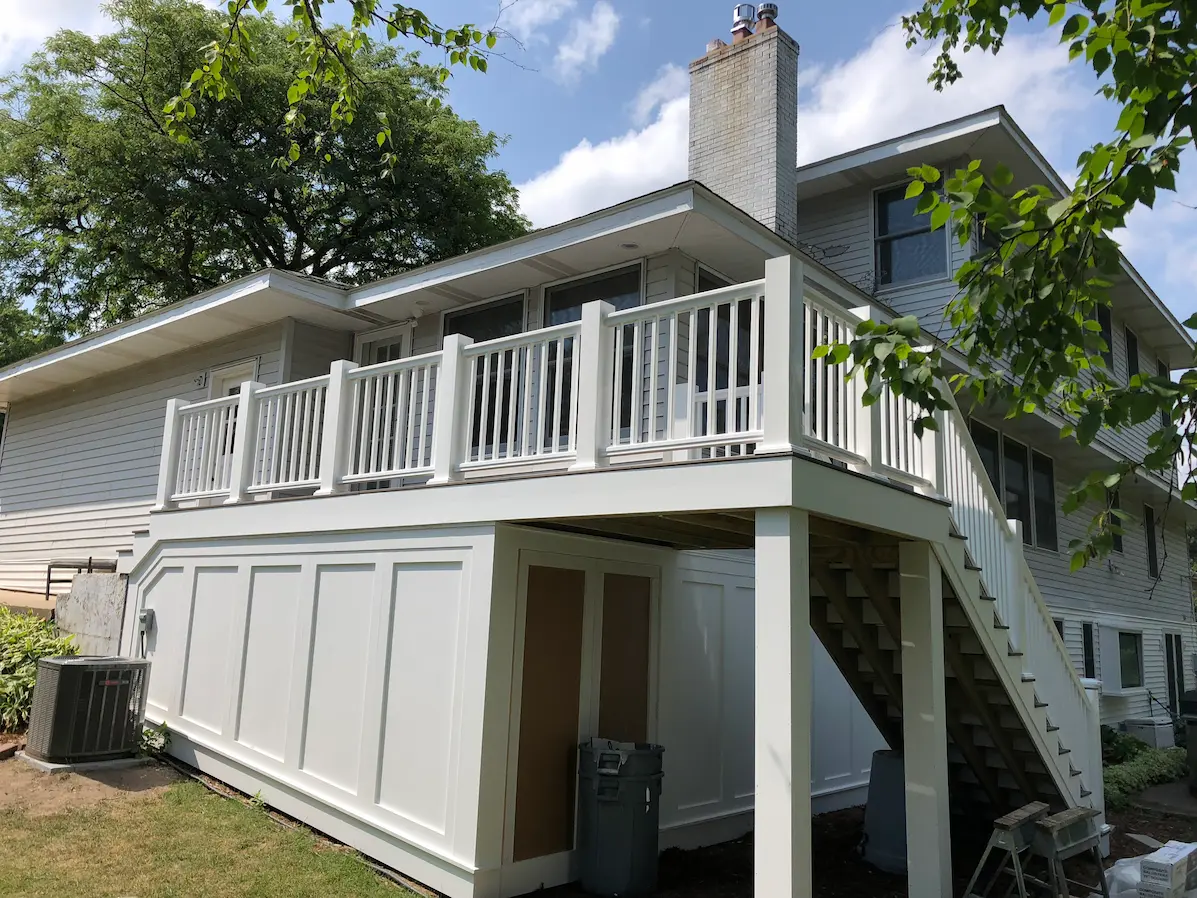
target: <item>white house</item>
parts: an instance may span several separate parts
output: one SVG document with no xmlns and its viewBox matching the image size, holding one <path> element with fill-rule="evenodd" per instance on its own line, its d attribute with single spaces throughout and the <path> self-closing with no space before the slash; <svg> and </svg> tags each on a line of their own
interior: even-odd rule
<svg viewBox="0 0 1197 898">
<path fill-rule="evenodd" d="M 810 814 L 860 799 L 873 748 L 905 746 L 912 895 L 949 894 L 949 806 L 992 815 L 1036 797 L 1058 806 L 1102 806 L 1098 723 L 1147 714 L 1184 687 L 1193 639 L 1181 507 L 1164 484 L 1145 477 L 1120 499 L 1145 517 L 1112 564 L 1068 576 L 1066 542 L 1082 523 L 1058 512 L 1063 483 L 1138 446 L 1133 431 L 1084 450 L 1057 440 L 1059 422 L 1038 417 L 1010 425 L 983 410 L 943 414 L 939 432 L 916 440 L 903 402 L 861 408 L 858 387 L 809 351 L 868 317 L 918 310 L 932 323 L 960 260 L 892 192 L 910 163 L 982 156 L 1032 180 L 1055 176 L 1001 109 L 800 169 L 796 165 L 797 44 L 764 16 L 692 64 L 691 181 L 502 244 L 358 288 L 265 271 L 1 370 L 0 400 L 8 405 L 0 466 L 0 589 L 38 591 L 54 557 L 117 558 L 129 584 L 122 649 L 153 659 L 148 713 L 171 728 L 173 753 L 454 898 L 512 896 L 570 880 L 575 864 L 573 747 L 589 735 L 665 744 L 662 844 L 701 845 L 755 829 L 757 894 L 810 894 Z M 1189 364 L 1193 342 L 1128 265 L 1109 324 L 1116 367 Z"/>
</svg>

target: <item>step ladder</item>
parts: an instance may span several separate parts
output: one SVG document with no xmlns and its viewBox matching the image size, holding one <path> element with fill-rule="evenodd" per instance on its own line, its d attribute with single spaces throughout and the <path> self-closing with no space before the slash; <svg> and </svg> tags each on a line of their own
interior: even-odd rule
<svg viewBox="0 0 1197 898">
<path fill-rule="evenodd" d="M 965 898 L 988 898 L 999 881 L 1009 878 L 1005 890 L 995 894 L 1008 896 L 1017 890 L 1018 898 L 1028 898 L 1032 893 L 1057 898 L 1072 898 L 1071 885 L 1083 889 L 1077 895 L 1086 896 L 1096 892 L 1109 898 L 1101 861 L 1099 812 L 1091 808 L 1072 808 L 1049 817 L 1047 804 L 1033 802 L 996 820 L 987 846 L 965 891 Z M 1067 878 L 1064 861 L 1084 856 L 1092 857 L 1098 871 L 1099 883 L 1091 885 Z M 976 891 L 992 854 L 999 862 L 980 892 Z M 1042 875 L 1031 874 L 1041 868 Z"/>
</svg>

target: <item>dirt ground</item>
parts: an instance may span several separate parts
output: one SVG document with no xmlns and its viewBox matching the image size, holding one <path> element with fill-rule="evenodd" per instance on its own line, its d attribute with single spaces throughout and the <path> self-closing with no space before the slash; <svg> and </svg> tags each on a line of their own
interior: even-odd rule
<svg viewBox="0 0 1197 898">
<path fill-rule="evenodd" d="M 179 775 L 169 767 L 155 762 L 139 767 L 90 774 L 60 773 L 49 774 L 38 771 L 20 759 L 0 760 L 0 811 L 18 809 L 32 816 L 45 816 L 72 810 L 93 807 L 105 801 L 116 799 L 141 800 L 159 796 L 170 784 L 180 780 Z"/>
</svg>

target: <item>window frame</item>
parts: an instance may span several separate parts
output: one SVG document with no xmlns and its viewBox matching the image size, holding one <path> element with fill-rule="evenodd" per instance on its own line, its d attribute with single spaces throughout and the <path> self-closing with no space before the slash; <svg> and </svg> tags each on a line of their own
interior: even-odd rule
<svg viewBox="0 0 1197 898">
<path fill-rule="evenodd" d="M 1145 659 L 1146 640 L 1143 629 L 1114 623 L 1100 625 L 1100 643 L 1101 647 L 1100 678 L 1102 685 L 1102 693 L 1106 695 L 1127 697 L 1147 694 Z M 1123 636 L 1133 637 L 1137 649 L 1138 659 L 1138 683 L 1126 683 L 1123 676 Z"/>
<path fill-rule="evenodd" d="M 1152 580 L 1160 580 L 1160 572 L 1158 548 L 1158 537 L 1153 506 L 1143 503 L 1143 527 L 1146 546 L 1148 573 Z"/>
<path fill-rule="evenodd" d="M 240 370 L 248 369 L 249 377 L 237 382 L 258 381 L 260 357 L 255 356 L 212 367 L 207 371 L 207 399 L 211 400 L 225 397 L 215 395 L 216 384 L 227 379 L 231 374 Z"/>
<path fill-rule="evenodd" d="M 952 276 L 952 250 L 951 229 L 947 227 L 941 228 L 944 240 L 945 268 L 943 273 L 921 278 L 883 284 L 880 280 L 880 270 L 878 250 L 880 241 L 924 233 L 923 229 L 914 230 L 882 237 L 878 236 L 878 198 L 880 194 L 907 187 L 911 182 L 910 178 L 876 186 L 872 189 L 870 207 L 870 234 L 872 253 L 871 261 L 875 294 L 881 294 L 949 280 Z M 926 232 L 935 233 L 929 227 Z"/>
<path fill-rule="evenodd" d="M 1024 531 L 1024 547 L 1055 554 L 1059 554 L 1059 507 L 1058 498 L 1055 494 L 1054 458 L 1048 454 L 1032 447 L 1028 444 L 1009 436 L 1003 431 L 975 418 L 970 417 L 968 421 L 969 437 L 974 440 L 973 427 L 980 427 L 994 435 L 997 439 L 999 480 L 997 484 L 993 484 L 999 500 L 1008 515 L 1005 499 L 1006 476 L 1005 469 L 1005 455 L 1007 441 L 1021 448 L 1026 454 L 1026 467 L 1028 478 L 1029 534 Z M 1052 476 L 1052 507 L 1055 524 L 1056 548 L 1040 545 L 1035 511 L 1036 507 L 1033 464 L 1035 456 L 1040 456 L 1050 465 Z"/>
<path fill-rule="evenodd" d="M 1108 372 L 1113 376 L 1114 370 L 1114 336 L 1112 310 L 1110 306 L 1099 303 L 1096 308 L 1097 321 L 1101 329 L 1100 333 L 1107 347 L 1101 354 L 1106 364 Z"/>
<path fill-rule="evenodd" d="M 368 367 L 371 363 L 365 360 L 364 355 L 366 348 L 378 342 L 397 336 L 407 341 L 405 357 L 411 356 L 414 340 L 415 319 L 354 334 L 353 360 L 362 367 Z"/>
<path fill-rule="evenodd" d="M 1096 643 L 1095 624 L 1091 621 L 1082 621 L 1082 673 L 1085 679 L 1097 680 Z"/>
<path fill-rule="evenodd" d="M 1163 637 L 1164 661 L 1166 681 L 1166 689 L 1169 709 L 1173 715 L 1179 714 L 1179 703 L 1186 690 L 1186 675 L 1184 659 L 1184 642 L 1182 633 L 1174 630 L 1164 630 Z M 1179 673 L 1179 684 L 1174 677 L 1174 673 Z M 1171 653 L 1173 664 L 1168 663 Z"/>
<path fill-rule="evenodd" d="M 1128 327 L 1124 327 L 1124 349 L 1126 356 L 1126 381 L 1128 386 L 1132 377 L 1141 373 L 1138 336 Z"/>
<path fill-rule="evenodd" d="M 640 274 L 640 295 L 639 306 L 647 305 L 647 257 L 642 257 L 630 262 L 624 262 L 544 283 L 539 287 L 540 303 L 539 328 L 548 327 L 549 313 L 549 297 L 552 290 L 575 283 L 580 283 L 590 279 L 596 279 L 607 274 L 638 266 Z"/>
<path fill-rule="evenodd" d="M 446 335 L 447 322 L 452 316 L 480 311 L 492 306 L 498 307 L 503 304 L 520 300 L 520 330 L 515 333 L 526 333 L 529 329 L 528 315 L 529 293 L 527 289 L 508 292 L 477 301 L 463 304 L 444 309 L 439 312 L 438 329 L 442 346 Z"/>
</svg>

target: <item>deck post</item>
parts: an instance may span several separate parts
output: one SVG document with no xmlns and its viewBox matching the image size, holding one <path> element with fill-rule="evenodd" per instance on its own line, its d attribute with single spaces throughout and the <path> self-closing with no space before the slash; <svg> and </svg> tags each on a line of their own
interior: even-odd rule
<svg viewBox="0 0 1197 898">
<path fill-rule="evenodd" d="M 803 444 L 804 383 L 808 351 L 806 347 L 804 321 L 804 265 L 794 256 L 783 256 L 767 260 L 765 266 L 763 407 L 763 438 L 758 451 L 764 453 L 792 453 Z"/>
<path fill-rule="evenodd" d="M 899 547 L 902 687 L 907 851 L 910 895 L 949 896 L 953 894 L 948 784 L 947 727 L 942 580 L 941 569 L 929 543 L 908 541 Z"/>
<path fill-rule="evenodd" d="M 336 494 L 345 490 L 341 480 L 345 465 L 351 415 L 351 397 L 352 385 L 347 375 L 358 367 L 356 363 L 346 360 L 335 360 L 331 366 L 326 399 L 321 448 L 320 473 L 320 486 L 314 495 L 323 496 Z"/>
<path fill-rule="evenodd" d="M 594 301 L 582 305 L 581 333 L 573 355 L 573 365 L 579 365 L 578 394 L 575 400 L 577 411 L 576 458 L 571 470 L 577 471 L 592 470 L 604 464 L 607 444 L 611 435 L 610 419 L 613 379 L 612 360 L 607 337 L 606 316 L 615 310 L 613 304 L 601 301 Z"/>
<path fill-rule="evenodd" d="M 180 399 L 172 398 L 167 401 L 164 424 L 163 443 L 160 458 L 160 468 L 158 478 L 156 500 L 152 511 L 161 511 L 173 507 L 172 497 L 175 487 L 174 482 L 178 466 L 180 451 L 179 435 L 177 431 L 178 414 L 180 409 L 190 403 Z"/>
<path fill-rule="evenodd" d="M 812 891 L 811 858 L 811 776 L 812 660 L 810 611 L 809 521 L 807 513 L 791 507 L 757 509 L 755 528 L 756 587 L 755 600 L 755 796 L 754 895 L 776 898 L 808 898 Z"/>
<path fill-rule="evenodd" d="M 437 380 L 434 414 L 433 465 L 434 472 L 430 483 L 446 483 L 459 479 L 458 457 L 465 434 L 471 422 L 467 421 L 468 407 L 467 397 L 468 363 L 463 354 L 466 347 L 472 345 L 474 339 L 461 334 L 449 334 L 444 339 L 441 364 Z"/>
<path fill-rule="evenodd" d="M 230 489 L 229 495 L 224 504 L 237 504 L 245 501 L 253 477 L 256 454 L 253 450 L 257 443 L 258 414 L 255 405 L 256 392 L 263 388 L 264 384 L 248 381 L 241 384 L 234 420 L 234 439 L 231 463 Z"/>
</svg>

